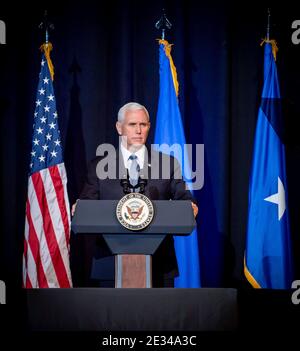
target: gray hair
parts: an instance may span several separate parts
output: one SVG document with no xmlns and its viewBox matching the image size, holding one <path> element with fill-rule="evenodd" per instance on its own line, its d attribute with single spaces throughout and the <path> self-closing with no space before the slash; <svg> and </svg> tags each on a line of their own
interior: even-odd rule
<svg viewBox="0 0 300 351">
<path fill-rule="evenodd" d="M 129 111 L 144 110 L 148 118 L 148 122 L 150 119 L 149 114 L 146 108 L 142 105 L 138 103 L 134 102 L 129 102 L 121 107 L 118 112 L 118 122 L 122 122 L 124 121 L 126 112 Z"/>
</svg>

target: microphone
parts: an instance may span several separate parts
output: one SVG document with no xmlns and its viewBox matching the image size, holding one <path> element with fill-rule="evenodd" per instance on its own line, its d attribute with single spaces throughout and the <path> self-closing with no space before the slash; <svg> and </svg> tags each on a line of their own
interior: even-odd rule
<svg viewBox="0 0 300 351">
<path fill-rule="evenodd" d="M 140 175 L 138 181 L 139 192 L 142 194 L 145 192 L 145 188 L 147 184 L 147 180 L 144 173 L 143 173 L 141 169 Z"/>
<path fill-rule="evenodd" d="M 131 185 L 129 181 L 128 169 L 127 171 L 126 169 L 126 174 L 123 175 L 120 181 L 120 183 L 123 188 L 123 192 L 126 194 L 130 193 L 131 191 L 130 189 Z"/>
<path fill-rule="evenodd" d="M 138 179 L 138 183 L 134 186 L 133 187 L 129 180 L 129 175 L 128 170 L 126 170 L 126 174 L 123 174 L 122 179 L 121 177 L 120 183 L 123 188 L 123 190 L 124 194 L 128 194 L 132 192 L 135 192 L 135 189 L 139 189 L 139 193 L 143 194 L 145 192 L 145 188 L 147 185 L 147 180 L 145 175 L 142 171 L 140 174 Z"/>
</svg>

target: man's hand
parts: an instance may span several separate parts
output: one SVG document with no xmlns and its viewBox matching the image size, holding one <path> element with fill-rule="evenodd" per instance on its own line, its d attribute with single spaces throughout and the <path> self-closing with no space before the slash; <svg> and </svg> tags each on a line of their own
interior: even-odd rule
<svg viewBox="0 0 300 351">
<path fill-rule="evenodd" d="M 72 206 L 71 211 L 71 215 L 74 216 L 74 215 L 76 208 L 78 200 L 76 200 L 76 201 Z"/>
<path fill-rule="evenodd" d="M 191 202 L 192 207 L 194 215 L 195 219 L 198 213 L 198 207 L 195 203 Z"/>
</svg>

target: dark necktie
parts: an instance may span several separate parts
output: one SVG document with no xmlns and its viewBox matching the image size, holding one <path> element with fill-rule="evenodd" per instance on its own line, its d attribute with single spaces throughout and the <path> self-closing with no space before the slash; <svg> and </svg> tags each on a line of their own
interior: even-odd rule
<svg viewBox="0 0 300 351">
<path fill-rule="evenodd" d="M 134 154 L 132 154 L 129 158 L 132 162 L 131 161 L 131 165 L 129 169 L 129 180 L 132 186 L 136 186 L 138 182 L 140 168 L 138 163 L 137 160 L 137 156 Z"/>
</svg>

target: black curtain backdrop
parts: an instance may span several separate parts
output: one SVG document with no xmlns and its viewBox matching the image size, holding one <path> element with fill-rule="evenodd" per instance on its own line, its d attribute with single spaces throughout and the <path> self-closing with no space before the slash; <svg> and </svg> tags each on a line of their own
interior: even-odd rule
<svg viewBox="0 0 300 351">
<path fill-rule="evenodd" d="M 248 287 L 243 274 L 243 258 L 247 220 L 248 186 L 254 135 L 263 77 L 263 48 L 259 45 L 266 32 L 267 4 L 217 2 L 177 0 L 173 1 L 125 1 L 110 0 L 99 2 L 87 0 L 52 2 L 48 8 L 49 17 L 56 29 L 49 34 L 54 47 L 52 58 L 55 68 L 55 91 L 69 183 L 69 195 L 71 203 L 77 198 L 85 174 L 87 162 L 95 156 L 97 146 L 104 142 L 116 144 L 115 122 L 118 109 L 127 101 L 137 101 L 145 105 L 150 112 L 152 125 L 149 140 L 153 141 L 159 85 L 158 66 L 158 45 L 156 39 L 161 36 L 154 26 L 164 7 L 173 27 L 165 36 L 173 45 L 172 54 L 177 69 L 180 86 L 179 101 L 185 128 L 187 143 L 205 144 L 205 185 L 196 195 L 199 202 L 198 227 L 202 285 L 206 287 Z M 26 2 L 26 7 L 21 5 L 0 10 L 0 19 L 6 21 L 7 45 L 0 45 L 0 77 L 1 155 L 2 159 L 1 186 L 2 203 L 0 240 L 0 278 L 10 286 L 21 286 L 21 280 L 25 204 L 27 189 L 27 174 L 31 144 L 33 112 L 40 65 L 39 45 L 45 40 L 37 25 L 42 21 L 44 8 L 30 7 Z M 300 47 L 291 43 L 292 22 L 300 18 L 300 13 L 295 4 L 284 2 L 277 7 L 271 6 L 272 14 L 271 36 L 277 40 L 279 47 L 277 63 L 284 109 L 289 201 L 296 278 L 300 276 L 300 261 L 298 253 L 300 249 L 300 207 L 299 203 L 300 153 L 299 127 L 300 123 Z"/>
</svg>

